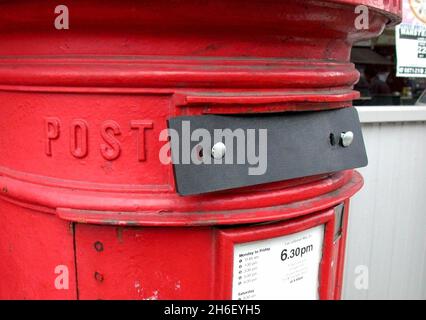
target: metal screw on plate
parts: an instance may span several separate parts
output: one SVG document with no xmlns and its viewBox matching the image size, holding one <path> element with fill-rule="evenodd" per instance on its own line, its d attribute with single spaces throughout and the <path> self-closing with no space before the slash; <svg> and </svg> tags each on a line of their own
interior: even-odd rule
<svg viewBox="0 0 426 320">
<path fill-rule="evenodd" d="M 347 147 L 351 145 L 354 139 L 354 135 L 352 131 L 349 131 L 341 133 L 341 143 L 343 147 Z"/>
<path fill-rule="evenodd" d="M 214 159 L 222 159 L 224 156 L 226 152 L 226 148 L 225 144 L 221 142 L 218 142 L 212 147 L 211 154 Z"/>
</svg>

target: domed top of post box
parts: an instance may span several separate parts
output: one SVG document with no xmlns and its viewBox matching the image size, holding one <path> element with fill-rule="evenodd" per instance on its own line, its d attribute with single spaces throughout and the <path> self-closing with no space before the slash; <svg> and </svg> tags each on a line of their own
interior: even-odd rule
<svg viewBox="0 0 426 320">
<path fill-rule="evenodd" d="M 173 2 L 162 0 L 136 1 L 132 0 L 110 1 L 91 0 L 73 3 L 63 9 L 54 1 L 8 1 L 0 3 L 0 57 L 0 86 L 34 86 L 46 88 L 73 87 L 178 88 L 214 88 L 226 90 L 232 88 L 266 88 L 293 91 L 286 94 L 285 102 L 305 102 L 317 105 L 320 101 L 346 107 L 358 95 L 350 89 L 358 79 L 358 73 L 349 61 L 352 42 L 373 37 L 381 33 L 386 25 L 398 23 L 401 10 L 401 0 L 289 0 L 283 1 L 237 0 L 185 1 Z M 366 6 L 369 18 L 360 26 L 356 26 L 356 18 L 365 13 L 359 6 Z M 275 92 L 263 99 L 276 103 Z M 68 19 L 66 25 L 59 17 L 66 12 Z M 210 98 L 221 102 L 230 100 L 219 96 Z M 254 100 L 239 97 L 241 103 Z M 204 98 L 191 100 L 204 104 Z M 309 92 L 309 95 L 299 95 L 298 91 Z M 326 94 L 324 90 L 331 90 L 331 94 Z M 188 101 L 184 97 L 179 103 Z"/>
<path fill-rule="evenodd" d="M 373 37 L 382 31 L 385 24 L 396 24 L 400 20 L 401 10 L 401 0 L 290 0 L 283 1 L 245 0 L 220 0 L 200 1 L 190 0 L 175 2 L 160 0 L 137 1 L 133 0 L 91 0 L 72 3 L 66 6 L 53 1 L 36 2 L 32 1 L 5 1 L 0 4 L 0 33 L 3 45 L 0 49 L 0 54 L 47 55 L 72 55 L 99 54 L 108 56 L 121 54 L 128 55 L 161 55 L 214 56 L 295 58 L 304 57 L 312 59 L 320 57 L 339 61 L 343 58 L 338 45 L 321 54 L 315 49 L 322 49 L 321 40 L 311 44 L 310 51 L 296 50 L 297 45 L 301 46 L 306 39 L 339 39 L 352 41 L 357 38 Z M 368 28 L 355 28 L 354 21 L 359 14 L 360 6 L 365 6 L 371 9 Z M 67 12 L 68 21 L 54 21 L 64 10 Z"/>
</svg>

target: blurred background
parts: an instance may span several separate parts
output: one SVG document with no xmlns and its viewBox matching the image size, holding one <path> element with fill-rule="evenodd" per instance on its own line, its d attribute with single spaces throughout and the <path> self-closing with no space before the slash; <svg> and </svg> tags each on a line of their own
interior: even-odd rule
<svg viewBox="0 0 426 320">
<path fill-rule="evenodd" d="M 343 299 L 426 299 L 426 93 L 426 74 L 422 75 L 396 77 L 399 66 L 410 65 L 410 72 L 414 70 L 419 73 L 426 73 L 425 37 L 410 37 L 398 43 L 399 27 L 385 30 L 379 38 L 357 43 L 353 49 L 351 59 L 362 76 L 355 89 L 361 92 L 361 98 L 354 102 L 360 114 L 369 162 L 368 167 L 358 170 L 364 175 L 365 187 L 353 198 L 349 225 L 347 255 L 343 293 Z M 368 270 L 368 288 L 356 288 L 360 270 Z M 412 18 L 412 10 L 406 7 L 404 11 L 404 22 L 411 27 L 407 17 Z M 426 24 L 418 19 L 416 28 L 423 28 L 422 32 L 426 33 Z"/>
</svg>

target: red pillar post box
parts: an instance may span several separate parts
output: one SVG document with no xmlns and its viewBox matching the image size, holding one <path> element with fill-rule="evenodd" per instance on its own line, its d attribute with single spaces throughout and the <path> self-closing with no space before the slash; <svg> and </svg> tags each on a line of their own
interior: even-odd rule
<svg viewBox="0 0 426 320">
<path fill-rule="evenodd" d="M 52 299 L 340 299 L 350 197 L 362 186 L 362 177 L 353 169 L 367 164 L 358 118 L 350 102 L 359 95 L 352 88 L 359 75 L 349 60 L 351 46 L 356 40 L 377 36 L 387 24 L 397 23 L 401 1 L 346 0 L 280 1 L 101 1 L 72 1 L 64 7 L 53 1 L 3 1 L 0 5 L 0 194 L 0 298 Z M 367 9 L 369 18 L 358 28 L 354 20 Z M 210 135 L 212 144 L 201 144 L 191 138 Z M 241 162 L 223 163 L 232 152 Z M 228 129 L 219 139 L 213 133 Z"/>
</svg>

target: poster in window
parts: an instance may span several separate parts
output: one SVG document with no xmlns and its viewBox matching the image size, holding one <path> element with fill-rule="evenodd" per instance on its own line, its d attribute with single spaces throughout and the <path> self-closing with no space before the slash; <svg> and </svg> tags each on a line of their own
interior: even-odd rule
<svg viewBox="0 0 426 320">
<path fill-rule="evenodd" d="M 403 22 L 395 28 L 396 36 L 397 66 L 397 76 L 402 77 L 426 77 L 426 0 L 403 0 Z"/>
</svg>

